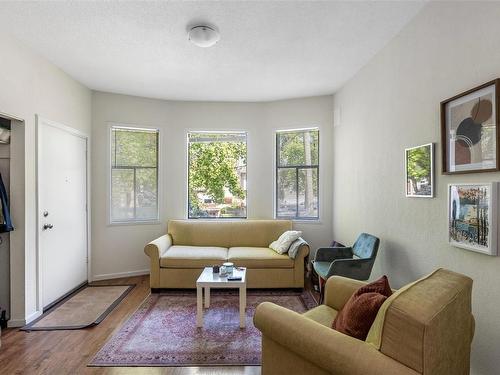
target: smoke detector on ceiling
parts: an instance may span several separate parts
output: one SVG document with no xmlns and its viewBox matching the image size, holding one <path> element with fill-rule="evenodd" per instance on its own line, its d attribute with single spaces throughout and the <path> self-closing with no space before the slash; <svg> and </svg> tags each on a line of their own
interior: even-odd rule
<svg viewBox="0 0 500 375">
<path fill-rule="evenodd" d="M 220 34 L 216 27 L 212 26 L 204 25 L 199 25 L 190 28 L 188 32 L 188 39 L 194 44 L 200 47 L 205 48 L 210 47 L 216 44 L 220 39 Z"/>
</svg>

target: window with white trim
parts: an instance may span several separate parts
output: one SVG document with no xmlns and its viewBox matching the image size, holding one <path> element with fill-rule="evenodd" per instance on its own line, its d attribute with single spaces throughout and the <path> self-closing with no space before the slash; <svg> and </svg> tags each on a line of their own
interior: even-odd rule
<svg viewBox="0 0 500 375">
<path fill-rule="evenodd" d="M 117 126 L 111 126 L 111 162 L 110 179 L 111 183 L 110 216 L 110 223 L 142 222 L 155 221 L 159 220 L 158 209 L 158 163 L 159 131 L 155 129 L 137 128 Z"/>
<path fill-rule="evenodd" d="M 282 218 L 298 220 L 319 220 L 319 130 L 315 128 L 307 129 L 279 131 L 276 134 L 276 210 L 275 214 L 277 218 Z"/>
<path fill-rule="evenodd" d="M 201 218 L 207 219 L 246 218 L 247 214 L 246 196 L 247 192 L 247 132 L 202 132 L 188 132 L 188 200 L 187 204 L 188 218 L 192 219 Z"/>
</svg>

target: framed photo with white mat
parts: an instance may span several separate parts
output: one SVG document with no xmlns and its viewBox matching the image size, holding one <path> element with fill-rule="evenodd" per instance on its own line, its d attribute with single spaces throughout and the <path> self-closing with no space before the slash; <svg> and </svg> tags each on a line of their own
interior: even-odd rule
<svg viewBox="0 0 500 375">
<path fill-rule="evenodd" d="M 434 198 L 434 147 L 433 143 L 430 143 L 405 149 L 405 171 L 406 197 L 429 198 Z"/>
<path fill-rule="evenodd" d="M 448 241 L 450 245 L 488 255 L 497 256 L 498 214 L 498 182 L 490 182 L 488 183 L 480 183 L 448 184 Z"/>
</svg>

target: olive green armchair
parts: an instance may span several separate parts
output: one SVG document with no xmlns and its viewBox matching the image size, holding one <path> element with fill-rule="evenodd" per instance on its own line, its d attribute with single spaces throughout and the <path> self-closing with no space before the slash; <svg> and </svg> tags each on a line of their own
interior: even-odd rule
<svg viewBox="0 0 500 375">
<path fill-rule="evenodd" d="M 474 321 L 471 311 L 472 280 L 466 276 L 443 269 L 438 269 L 429 275 L 398 290 L 383 303 L 365 342 L 346 335 L 331 328 L 332 321 L 354 292 L 365 283 L 355 280 L 337 276 L 330 277 L 326 284 L 325 303 L 301 315 L 292 311 L 269 302 L 264 302 L 257 307 L 254 318 L 254 324 L 262 333 L 262 375 L 331 375 L 469 375 L 471 343 L 474 331 Z"/>
</svg>

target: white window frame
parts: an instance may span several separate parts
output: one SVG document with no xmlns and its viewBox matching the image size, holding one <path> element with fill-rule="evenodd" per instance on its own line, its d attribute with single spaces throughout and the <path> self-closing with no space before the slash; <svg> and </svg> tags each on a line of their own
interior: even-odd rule
<svg viewBox="0 0 500 375">
<path fill-rule="evenodd" d="M 160 128 L 155 126 L 132 124 L 111 122 L 107 122 L 107 168 L 106 172 L 108 185 L 107 190 L 106 208 L 107 214 L 107 225 L 110 226 L 137 225 L 156 225 L 161 223 L 161 215 L 160 208 L 162 207 L 163 199 L 163 182 L 162 160 L 163 138 L 162 132 Z M 112 149 L 111 144 L 113 128 L 121 128 L 133 130 L 149 130 L 158 132 L 157 157 L 157 213 L 156 218 L 141 220 L 143 219 L 119 220 L 113 220 L 111 211 L 112 209 L 112 157 L 111 153 Z"/>
<path fill-rule="evenodd" d="M 185 219 L 190 220 L 197 220 L 199 221 L 204 220 L 212 222 L 213 221 L 246 221 L 249 217 L 249 197 L 248 182 L 249 160 L 249 151 L 250 138 L 248 130 L 234 129 L 205 130 L 193 129 L 187 129 L 185 135 L 185 164 L 186 168 L 185 173 L 185 200 L 184 204 L 185 208 Z M 246 217 L 222 217 L 224 218 L 192 217 L 189 216 L 189 164 L 190 160 L 189 155 L 189 133 L 226 134 L 237 133 L 239 134 L 244 133 L 246 138 L 247 153 L 246 158 L 247 179 L 246 182 Z"/>
<path fill-rule="evenodd" d="M 322 224 L 322 216 L 321 203 L 323 200 L 320 180 L 322 173 L 321 143 L 320 139 L 321 130 L 319 126 L 311 126 L 309 127 L 290 128 L 282 129 L 276 129 L 273 135 L 274 137 L 273 159 L 274 163 L 273 168 L 273 218 L 279 220 L 290 220 L 297 223 Z M 277 150 L 278 144 L 277 139 L 279 133 L 310 131 L 315 130 L 319 132 L 318 139 L 318 163 L 317 167 L 318 179 L 318 191 L 317 195 L 318 203 L 318 216 L 309 218 L 303 217 L 299 217 L 279 216 L 277 211 L 278 207 L 277 203 L 278 199 L 277 188 L 278 190 L 278 154 Z"/>
</svg>

